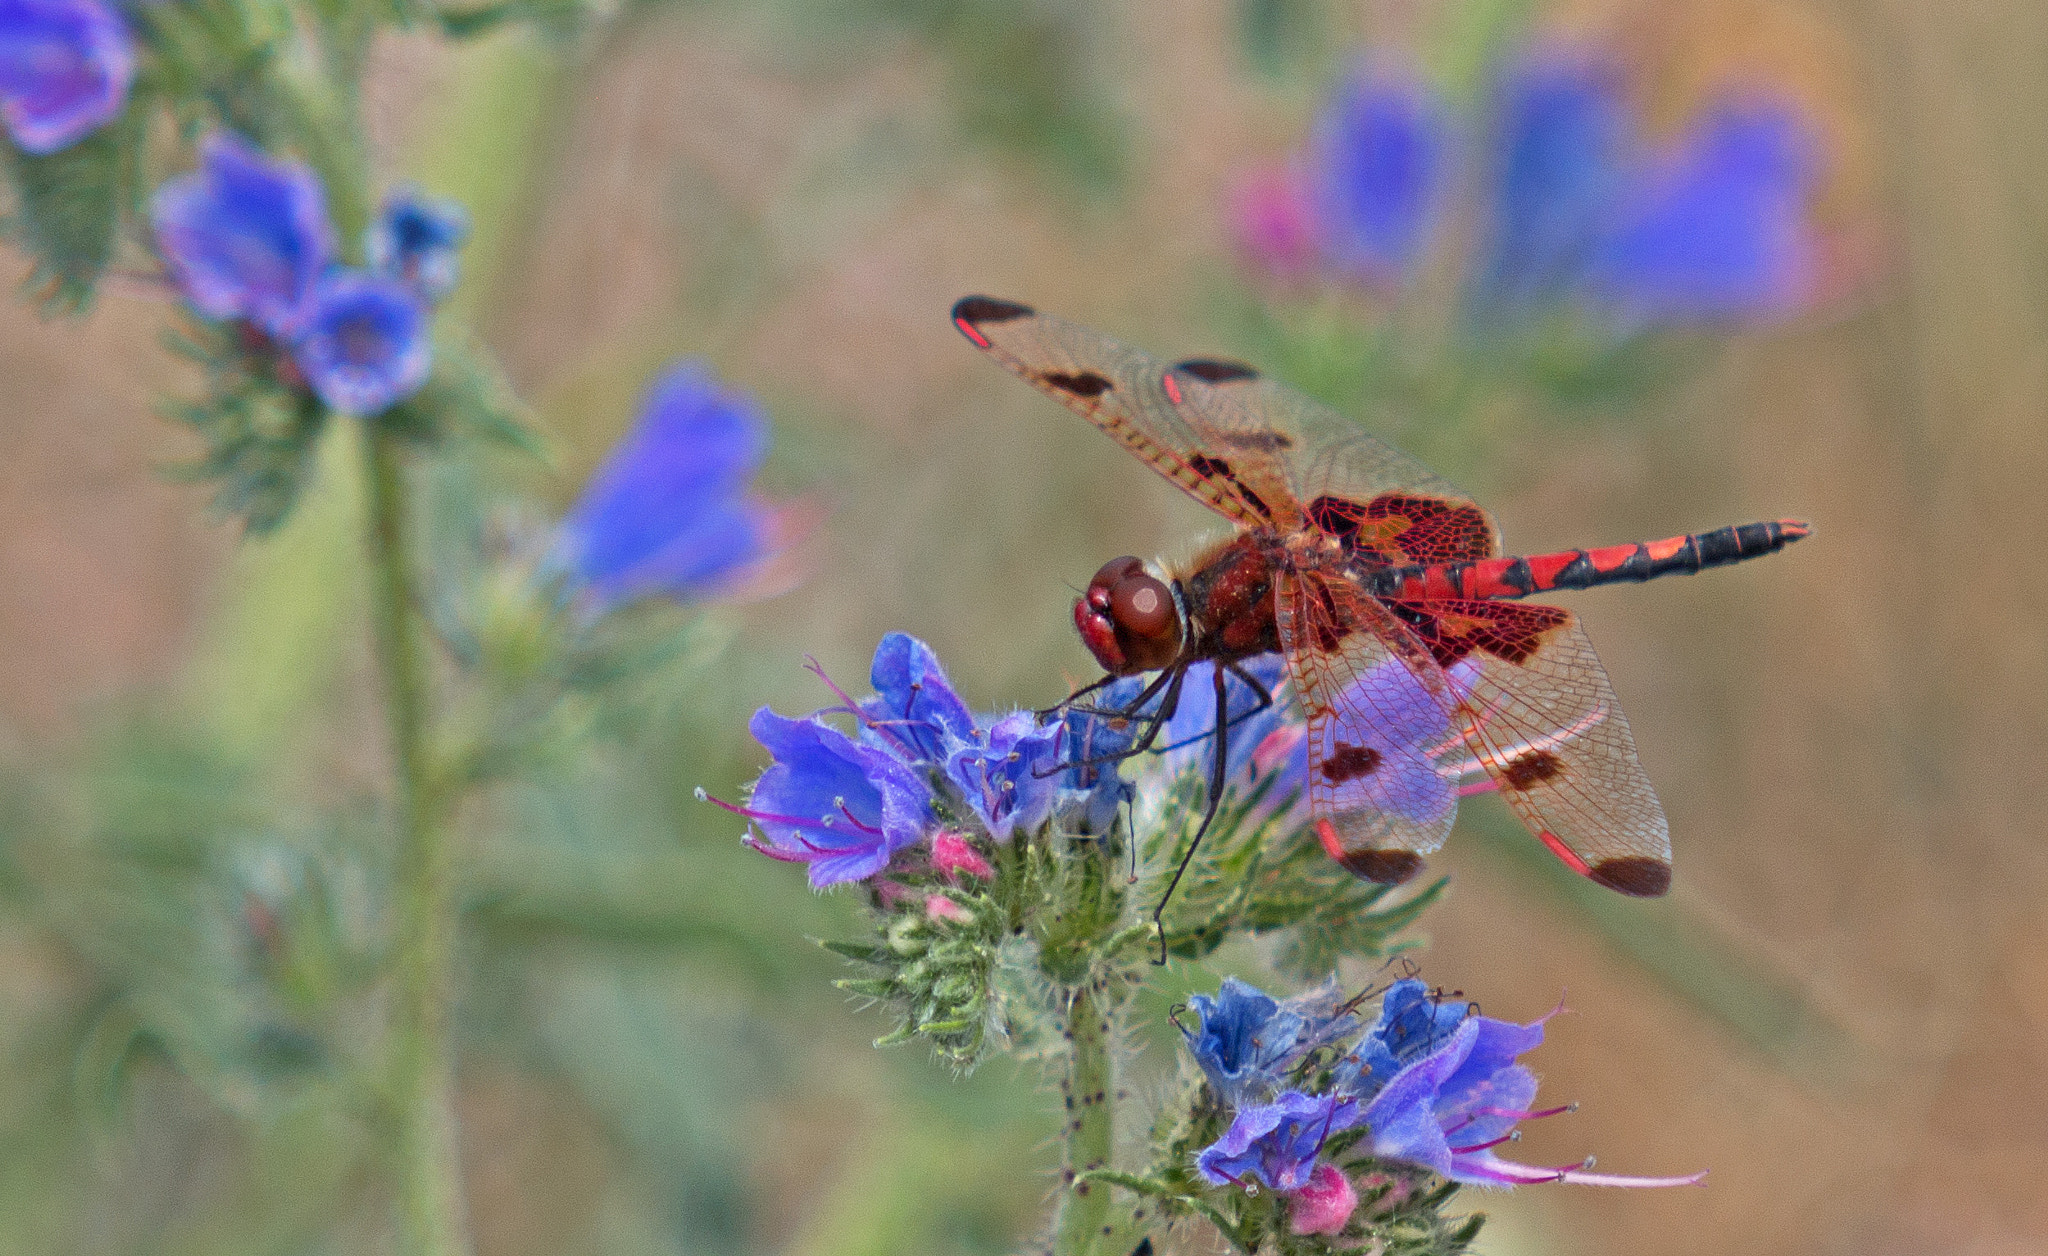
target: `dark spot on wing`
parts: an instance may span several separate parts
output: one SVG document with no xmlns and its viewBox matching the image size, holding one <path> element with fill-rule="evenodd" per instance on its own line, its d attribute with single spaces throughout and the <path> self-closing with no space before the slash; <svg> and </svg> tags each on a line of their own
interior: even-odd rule
<svg viewBox="0 0 2048 1256">
<path fill-rule="evenodd" d="M 1346 852 L 1338 861 L 1348 870 L 1360 878 L 1380 884 L 1395 885 L 1403 883 L 1412 878 L 1423 865 L 1422 857 L 1411 851 L 1395 849 Z"/>
<path fill-rule="evenodd" d="M 1320 762 L 1319 769 L 1326 779 L 1333 784 L 1341 784 L 1371 774 L 1380 764 L 1382 757 L 1378 749 L 1338 741 L 1333 753 Z"/>
<path fill-rule="evenodd" d="M 1659 897 L 1668 891 L 1672 876 L 1671 865 L 1660 859 L 1642 856 L 1628 856 L 1605 860 L 1593 866 L 1587 874 L 1591 880 L 1627 895 L 1642 897 Z"/>
<path fill-rule="evenodd" d="M 1035 311 L 1030 307 L 1019 303 L 983 296 L 974 295 L 962 298 L 952 307 L 952 318 L 956 321 L 964 321 L 970 324 L 997 323 L 1034 315 Z"/>
<path fill-rule="evenodd" d="M 1113 384 L 1109 379 L 1095 372 L 1086 370 L 1072 373 L 1044 371 L 1039 377 L 1046 385 L 1079 397 L 1089 398 L 1098 396 L 1113 389 Z"/>
<path fill-rule="evenodd" d="M 1292 447 L 1294 442 L 1287 435 L 1268 429 L 1240 431 L 1226 431 L 1218 434 L 1221 441 L 1237 448 L 1271 452 Z"/>
<path fill-rule="evenodd" d="M 1176 364 L 1173 369 L 1184 372 L 1204 381 L 1214 384 L 1258 378 L 1258 372 L 1250 366 L 1240 363 L 1211 359 L 1188 359 Z"/>
<path fill-rule="evenodd" d="M 1502 786 L 1521 792 L 1558 776 L 1564 771 L 1564 764 L 1558 756 L 1547 750 L 1528 751 L 1509 761 L 1500 774 Z"/>
<path fill-rule="evenodd" d="M 1189 456 L 1188 465 L 1195 473 L 1206 478 L 1217 477 L 1234 480 L 1234 474 L 1230 465 L 1226 460 L 1215 458 L 1199 452 Z"/>
</svg>

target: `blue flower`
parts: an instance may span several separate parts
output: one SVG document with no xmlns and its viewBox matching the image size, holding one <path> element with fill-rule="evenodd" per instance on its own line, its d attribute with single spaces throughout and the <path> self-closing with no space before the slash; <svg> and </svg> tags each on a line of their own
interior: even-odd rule
<svg viewBox="0 0 2048 1256">
<path fill-rule="evenodd" d="M 1761 102 L 1742 107 L 1724 106 L 1707 115 L 1662 170 L 1647 172 L 1588 261 L 1586 281 L 1589 290 L 1637 320 L 1646 321 L 1706 320 L 1787 312 L 1798 307 L 1811 291 L 1817 251 L 1805 214 L 1817 175 L 1817 146 L 1800 117 L 1787 106 Z"/>
<path fill-rule="evenodd" d="M 903 633 L 890 633 L 879 642 L 871 664 L 870 680 L 875 695 L 857 705 L 866 730 L 910 762 L 945 766 L 957 750 L 975 740 L 977 723 L 971 711 L 951 685 L 933 651 L 922 641 Z"/>
<path fill-rule="evenodd" d="M 772 555 L 775 527 L 772 515 L 748 494 L 747 482 L 765 458 L 768 442 L 767 420 L 751 396 L 721 386 L 702 363 L 690 361 L 672 368 L 652 389 L 635 424 L 605 460 L 557 529 L 547 564 L 601 610 L 649 595 L 693 599 L 714 594 Z"/>
<path fill-rule="evenodd" d="M 1574 289 L 1605 232 L 1613 207 L 1626 196 L 1633 158 L 1630 127 L 1620 74 L 1612 65 L 1594 58 L 1544 54 L 1513 67 L 1502 84 L 1495 123 L 1492 208 L 1487 255 L 1482 264 L 1481 307 L 1495 313 L 1522 314 L 1532 305 L 1554 299 Z"/>
<path fill-rule="evenodd" d="M 1405 279 L 1426 244 L 1448 181 L 1451 134 L 1445 111 L 1418 78 L 1378 69 L 1358 72 L 1342 86 L 1318 124 L 1311 148 L 1309 181 L 1319 243 L 1335 265 L 1369 280 L 1390 284 Z"/>
<path fill-rule="evenodd" d="M 458 276 L 457 252 L 469 234 L 469 217 L 462 207 L 453 201 L 430 197 L 411 187 L 403 187 L 388 195 L 369 234 L 367 252 L 372 269 L 411 284 L 430 302 L 438 302 L 454 289 Z"/>
<path fill-rule="evenodd" d="M 1049 819 L 1061 787 L 1061 774 L 1052 770 L 1058 766 L 1062 729 L 1054 724 L 1040 724 L 1033 712 L 1014 712 L 994 722 L 985 732 L 975 732 L 973 741 L 954 750 L 945 763 L 945 773 L 997 843 L 1007 842 L 1018 829 L 1033 831 Z"/>
<path fill-rule="evenodd" d="M 1278 654 L 1264 654 L 1246 660 L 1239 665 L 1259 682 L 1274 701 L 1253 713 L 1260 699 L 1250 686 L 1226 672 L 1226 710 L 1233 721 L 1227 735 L 1226 780 L 1235 780 L 1264 771 L 1258 753 L 1270 737 L 1292 725 L 1285 689 L 1287 674 L 1285 662 Z M 1214 735 L 1217 726 L 1213 663 L 1201 662 L 1189 667 L 1173 716 L 1167 721 L 1160 740 L 1166 771 L 1173 776 L 1192 768 L 1203 772 L 1205 781 L 1213 763 Z M 1298 787 L 1306 770 L 1305 753 L 1298 742 L 1290 741 L 1280 763 Z M 1285 795 L 1290 786 L 1276 786 L 1276 795 Z"/>
<path fill-rule="evenodd" d="M 817 719 L 787 719 L 764 707 L 751 718 L 750 731 L 775 759 L 755 784 L 746 808 L 726 806 L 759 825 L 766 841 L 748 834 L 747 844 L 775 859 L 809 863 L 809 880 L 814 889 L 870 877 L 886 868 L 895 852 L 917 841 L 932 818 L 930 790 L 921 777 L 886 751 L 860 743 Z"/>
<path fill-rule="evenodd" d="M 1467 1018 L 1469 1005 L 1462 1001 L 1431 998 L 1423 982 L 1411 979 L 1395 983 L 1383 996 L 1378 1022 L 1336 1070 L 1338 1087 L 1362 1098 L 1372 1098 L 1399 1070 L 1440 1048 Z"/>
<path fill-rule="evenodd" d="M 124 108 L 136 69 L 133 37 L 115 9 L 97 0 L 0 0 L 0 113 L 13 140 L 24 151 L 44 155 L 70 146 L 115 118 Z"/>
<path fill-rule="evenodd" d="M 427 314 L 416 292 L 401 282 L 365 272 L 337 268 L 316 284 L 304 335 L 294 348 L 294 358 L 321 399 L 332 409 L 357 416 L 373 416 L 417 391 L 430 374 L 432 355 Z"/>
<path fill-rule="evenodd" d="M 1063 713 L 1061 762 L 1068 765 L 1062 783 L 1073 799 L 1064 820 L 1070 832 L 1089 834 L 1107 833 L 1112 828 L 1117 810 L 1132 798 L 1132 786 L 1120 776 L 1119 763 L 1110 758 L 1128 750 L 1140 730 L 1140 721 L 1070 710 Z M 1146 686 L 1145 678 L 1135 676 L 1120 678 L 1083 699 L 1081 704 L 1105 711 L 1128 710 Z"/>
<path fill-rule="evenodd" d="M 1500 1160 L 1491 1149 L 1512 1139 L 1519 1121 L 1557 1115 L 1570 1107 L 1531 1112 L 1537 1089 L 1536 1078 L 1517 1058 L 1542 1043 L 1543 1020 L 1524 1025 L 1473 1014 L 1466 1003 L 1418 1001 L 1420 982 L 1403 982 L 1394 988 L 1403 994 L 1398 1008 L 1383 1007 L 1382 1019 L 1367 1041 L 1377 1040 L 1402 1066 L 1380 1085 L 1362 1112 L 1374 1156 L 1417 1164 L 1460 1183 L 1495 1186 L 1554 1181 L 1596 1185 L 1647 1187 L 1694 1184 L 1704 1173 L 1663 1179 L 1590 1173 L 1584 1165 L 1540 1167 Z M 1397 1037 L 1387 1036 L 1398 1026 L 1407 1026 Z M 1336 1093 L 1347 1093 L 1341 1075 Z"/>
<path fill-rule="evenodd" d="M 316 285 L 335 257 L 335 236 L 318 177 L 302 163 L 273 160 L 231 132 L 215 132 L 202 141 L 200 170 L 162 184 L 154 197 L 152 216 L 158 249 L 190 302 L 201 314 L 214 319 L 246 318 L 280 340 L 296 341 L 311 316 Z"/>
<path fill-rule="evenodd" d="M 1333 1093 L 1317 1097 L 1288 1090 L 1271 1103 L 1240 1108 L 1223 1136 L 1197 1154 L 1196 1169 L 1211 1185 L 1258 1183 L 1280 1192 L 1294 1192 L 1309 1184 L 1322 1148 L 1330 1134 L 1357 1126 L 1362 1117 L 1359 1101 Z"/>
</svg>

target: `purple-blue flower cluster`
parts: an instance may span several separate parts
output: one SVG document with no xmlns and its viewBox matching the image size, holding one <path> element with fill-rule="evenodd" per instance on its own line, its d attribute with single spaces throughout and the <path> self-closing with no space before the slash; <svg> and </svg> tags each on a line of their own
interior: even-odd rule
<svg viewBox="0 0 2048 1256">
<path fill-rule="evenodd" d="M 14 143 L 26 153 L 47 154 L 67 148 L 116 118 L 124 107 L 137 70 L 134 40 L 118 9 L 100 0 L 0 0 L 0 117 Z"/>
<path fill-rule="evenodd" d="M 418 391 L 431 371 L 430 313 L 454 274 L 453 251 L 461 239 L 459 209 L 407 193 L 387 203 L 372 234 L 380 266 L 367 270 L 339 265 L 337 237 L 318 176 L 302 162 L 271 157 L 232 132 L 215 132 L 202 140 L 199 170 L 168 181 L 156 191 L 151 213 L 158 250 L 192 308 L 208 319 L 238 321 L 255 332 L 257 341 L 282 347 L 307 385 L 333 410 L 360 416 L 374 415 Z"/>
<path fill-rule="evenodd" d="M 1308 1193 L 1298 1203 L 1313 1215 L 1296 1232 L 1332 1232 L 1344 1225 L 1356 1193 L 1332 1176 L 1342 1170 L 1320 1160 L 1333 1135 L 1362 1129 L 1357 1145 L 1379 1159 L 1419 1166 L 1460 1183 L 1500 1187 L 1554 1181 L 1617 1186 L 1667 1186 L 1697 1183 L 1705 1174 L 1665 1178 L 1641 1178 L 1591 1173 L 1585 1164 L 1545 1168 L 1501 1160 L 1491 1149 L 1514 1138 L 1517 1123 L 1571 1110 L 1533 1111 L 1537 1079 L 1518 1059 L 1542 1042 L 1545 1017 L 1527 1025 L 1481 1016 L 1474 1005 L 1433 994 L 1417 979 L 1398 981 L 1383 996 L 1378 1019 L 1334 1065 L 1324 1086 L 1308 1086 L 1320 1074 L 1309 1060 L 1310 1051 L 1356 1033 L 1350 1018 L 1304 1011 L 1303 1000 L 1278 1001 L 1235 979 L 1227 979 L 1215 1000 L 1196 995 L 1189 1003 L 1201 1023 L 1183 1036 L 1232 1120 L 1223 1135 L 1196 1155 L 1196 1170 L 1211 1185 L 1255 1184 L 1287 1194 Z M 1327 1010 L 1328 997 L 1317 994 L 1307 1006 Z M 1330 1216 L 1334 1201 L 1342 1202 L 1342 1216 Z"/>
<path fill-rule="evenodd" d="M 1238 232 L 1249 251 L 1276 271 L 1297 275 L 1315 268 L 1387 291 L 1409 285 L 1434 242 L 1451 238 L 1452 187 L 1477 186 L 1482 202 L 1466 287 L 1473 318 L 1488 322 L 1531 319 L 1566 303 L 1599 310 L 1628 328 L 1686 322 L 1764 318 L 1794 312 L 1817 299 L 1822 243 L 1808 216 L 1823 165 L 1816 125 L 1795 104 L 1761 91 L 1715 99 L 1669 144 L 1647 140 L 1617 63 L 1596 50 L 1545 49 L 1502 64 L 1485 119 L 1461 119 L 1416 70 L 1382 61 L 1357 70 L 1332 97 L 1297 163 L 1240 197 Z"/>
<path fill-rule="evenodd" d="M 1073 734 L 1064 722 L 1041 722 L 1029 712 L 977 717 L 960 697 L 927 644 L 897 632 L 881 639 L 870 669 L 871 696 L 856 700 L 835 689 L 840 702 L 801 719 L 786 719 L 763 707 L 751 727 L 774 761 L 755 784 L 745 806 L 722 805 L 753 822 L 746 842 L 771 858 L 807 863 L 814 888 L 872 877 L 888 868 L 900 851 L 943 841 L 960 842 L 960 827 L 970 825 L 997 845 L 1045 824 L 1060 807 L 1083 813 L 1094 787 L 1078 781 L 1063 754 Z M 830 722 L 833 717 L 852 717 L 851 733 Z M 919 851 L 921 866 L 933 865 L 932 850 Z"/>
<path fill-rule="evenodd" d="M 647 596 L 697 601 L 728 590 L 775 555 L 781 530 L 777 515 L 753 496 L 748 485 L 765 458 L 770 438 L 765 415 L 753 397 L 721 384 L 703 363 L 692 360 L 673 365 L 651 388 L 633 425 L 608 456 L 557 527 L 546 564 L 590 610 L 601 612 Z"/>
</svg>

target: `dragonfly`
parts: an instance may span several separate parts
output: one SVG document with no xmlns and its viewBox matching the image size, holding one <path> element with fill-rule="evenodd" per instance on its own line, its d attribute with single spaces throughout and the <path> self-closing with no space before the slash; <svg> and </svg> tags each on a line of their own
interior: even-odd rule
<svg viewBox="0 0 2048 1256">
<path fill-rule="evenodd" d="M 1234 533 L 1177 568 L 1119 556 L 1098 570 L 1074 605 L 1075 629 L 1106 674 L 1069 697 L 1067 706 L 1121 678 L 1157 673 L 1132 702 L 1118 709 L 1071 708 L 1140 722 L 1126 755 L 1147 751 L 1175 709 L 1190 669 L 1207 662 L 1216 697 L 1207 809 L 1153 917 L 1158 922 L 1221 800 L 1233 714 L 1226 698 L 1226 675 L 1249 686 L 1262 710 L 1274 697 L 1243 665 L 1261 653 L 1281 653 L 1307 731 L 1309 816 L 1322 847 L 1355 876 L 1391 886 L 1411 880 L 1449 835 L 1459 791 L 1445 787 L 1449 805 L 1405 805 L 1420 767 L 1427 780 L 1481 770 L 1531 832 L 1572 871 L 1621 894 L 1651 898 L 1666 893 L 1673 877 L 1668 821 L 1638 757 L 1630 728 L 1582 624 L 1568 609 L 1522 600 L 1536 594 L 1696 572 L 1776 552 L 1810 533 L 1805 521 L 1781 519 L 1602 548 L 1508 557 L 1491 516 L 1450 484 L 1341 415 L 1235 362 L 1201 357 L 1168 363 L 1090 329 L 1010 300 L 968 295 L 952 307 L 953 324 L 978 349 L 1090 421 L 1178 488 L 1234 525 Z"/>
</svg>

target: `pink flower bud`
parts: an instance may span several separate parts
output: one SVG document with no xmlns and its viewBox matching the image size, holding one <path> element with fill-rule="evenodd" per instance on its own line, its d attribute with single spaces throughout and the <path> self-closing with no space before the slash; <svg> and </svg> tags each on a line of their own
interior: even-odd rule
<svg viewBox="0 0 2048 1256">
<path fill-rule="evenodd" d="M 927 897 L 925 904 L 926 913 L 931 919 L 958 922 L 969 919 L 969 913 L 944 894 L 934 893 Z"/>
<path fill-rule="evenodd" d="M 1290 1228 L 1295 1235 L 1323 1234 L 1332 1235 L 1341 1231 L 1359 1204 L 1355 1189 L 1346 1175 L 1334 1165 L 1324 1163 L 1317 1166 L 1307 1183 L 1293 1194 Z"/>
<path fill-rule="evenodd" d="M 992 879 L 994 875 L 993 867 L 979 854 L 962 834 L 949 830 L 942 830 L 933 837 L 932 862 L 937 871 L 957 881 L 960 873 L 965 872 L 984 879 Z"/>
</svg>

